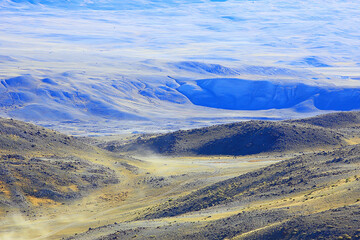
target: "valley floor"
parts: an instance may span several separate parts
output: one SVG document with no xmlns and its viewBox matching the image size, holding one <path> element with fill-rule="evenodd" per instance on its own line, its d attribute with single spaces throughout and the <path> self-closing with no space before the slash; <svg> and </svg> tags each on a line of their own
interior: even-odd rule
<svg viewBox="0 0 360 240">
<path fill-rule="evenodd" d="M 0 235 L 0 239 L 57 239 L 86 231 L 90 228 L 94 228 L 110 224 L 124 222 L 132 220 L 146 208 L 178 197 L 200 188 L 268 165 L 293 156 L 294 155 L 278 156 L 265 156 L 235 157 L 220 157 L 216 156 L 204 157 L 160 157 L 156 156 L 143 158 L 139 161 L 134 161 L 136 165 L 129 165 L 126 172 L 119 168 L 120 184 L 111 185 L 91 193 L 83 199 L 63 204 L 50 201 L 37 201 L 33 209 L 26 211 L 9 210 L 7 214 L 2 214 Z M 197 220 L 211 220 L 202 214 L 159 221 L 151 221 L 152 224 L 162 226 L 173 221 L 191 222 Z M 239 210 L 229 208 L 216 214 L 212 213 L 212 220 L 235 214 Z M 150 224 L 148 221 L 127 223 L 120 228 L 132 228 L 136 226 L 144 226 Z M 105 163 L 113 169 L 117 169 L 119 163 L 113 161 Z M 111 233 L 103 230 L 99 235 Z"/>
<path fill-rule="evenodd" d="M 98 228 L 89 229 L 83 233 L 72 236 L 68 239 L 222 239 L 260 239 L 289 239 L 352 239 L 360 239 L 360 231 L 357 227 L 360 220 L 360 193 L 358 160 L 356 151 L 355 158 L 350 157 L 342 163 L 342 158 L 336 158 L 349 151 L 355 151 L 357 148 L 313 153 L 233 158 L 227 157 L 192 158 L 176 158 L 164 159 L 151 158 L 147 160 L 154 169 L 148 169 L 153 173 L 162 175 L 166 179 L 173 177 L 172 173 L 184 174 L 189 177 L 178 179 L 174 178 L 169 185 L 156 190 L 142 185 L 143 195 L 130 204 L 125 202 L 122 206 L 108 210 L 106 214 L 101 214 L 102 223 L 107 219 L 108 225 L 100 224 Z M 198 202 L 205 205 L 209 198 L 217 199 L 226 188 L 230 191 L 232 184 L 236 184 L 230 177 L 238 176 L 242 174 L 276 162 L 280 163 L 268 167 L 269 175 L 274 177 L 272 170 L 290 172 L 290 178 L 285 176 L 280 177 L 280 182 L 256 183 L 254 188 L 234 196 L 230 201 L 215 202 L 209 207 L 204 206 L 199 210 L 190 210 L 181 207 L 190 200 L 190 208 Z M 301 178 L 305 183 L 298 183 L 299 190 L 288 191 L 299 170 Z M 290 158 L 300 160 L 297 164 L 293 159 L 294 166 L 292 170 L 280 168 L 287 162 L 280 161 Z M 302 168 L 295 165 L 305 163 L 315 160 L 301 176 Z M 201 193 L 189 194 L 193 190 L 209 185 L 202 198 Z M 249 178 L 253 178 L 251 182 L 256 182 L 256 174 L 249 173 Z M 180 209 L 184 210 L 179 214 L 171 215 Z M 321 165 L 326 159 L 325 172 Z M 341 163 L 334 169 L 332 163 Z M 326 176 L 325 182 L 321 181 L 321 176 Z M 179 198 L 178 204 L 171 204 Z M 230 179 L 220 184 L 220 180 Z M 242 181 L 240 176 L 236 182 Z M 223 194 L 230 196 L 228 191 Z M 192 199 L 186 197 L 192 194 Z M 311 173 L 313 169 L 319 169 Z M 168 205 L 164 204 L 168 200 Z"/>
</svg>

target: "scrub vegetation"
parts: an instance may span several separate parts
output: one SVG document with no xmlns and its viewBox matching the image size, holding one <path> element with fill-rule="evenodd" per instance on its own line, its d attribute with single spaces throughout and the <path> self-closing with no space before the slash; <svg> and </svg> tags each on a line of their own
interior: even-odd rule
<svg viewBox="0 0 360 240">
<path fill-rule="evenodd" d="M 107 137 L 75 138 L 38 126 L 10 119 L 1 119 L 0 210 L 3 229 L 1 237 L 12 239 L 20 238 L 74 239 L 359 239 L 360 173 L 359 112 L 328 114 L 306 119 L 279 121 L 249 121 L 164 134 L 111 136 Z"/>
</svg>

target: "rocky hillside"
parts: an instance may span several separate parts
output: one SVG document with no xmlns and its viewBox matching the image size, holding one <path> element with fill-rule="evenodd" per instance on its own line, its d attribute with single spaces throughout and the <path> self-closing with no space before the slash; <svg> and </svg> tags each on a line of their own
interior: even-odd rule
<svg viewBox="0 0 360 240">
<path fill-rule="evenodd" d="M 73 137 L 65 135 L 55 131 L 31 124 L 11 119 L 0 119 L 0 208 L 23 207 L 49 202 L 52 203 L 71 200 L 82 196 L 90 190 L 109 184 L 113 184 L 118 182 L 118 178 L 113 170 L 100 164 L 88 160 L 88 154 L 100 156 L 97 148 L 83 143 Z"/>
<path fill-rule="evenodd" d="M 56 131 L 32 124 L 12 119 L 0 118 L 0 150 L 4 152 L 10 152 L 15 151 L 26 154 L 34 153 L 38 151 L 52 153 L 56 150 L 57 151 L 64 153 L 71 151 L 80 150 L 94 151 L 93 147 L 84 144 L 73 137 L 62 134 Z"/>
<path fill-rule="evenodd" d="M 360 166 L 360 145 L 353 145 L 332 150 L 300 155 L 291 159 L 276 163 L 267 167 L 216 183 L 184 195 L 153 206 L 137 213 L 136 221 L 128 223 L 112 224 L 93 229 L 68 239 L 92 239 L 95 235 L 97 239 L 191 239 L 212 240 L 231 239 L 235 240 L 248 239 L 360 239 L 359 223 L 360 219 Z"/>
<path fill-rule="evenodd" d="M 163 205 L 154 212 L 147 214 L 144 218 L 155 218 L 167 216 L 173 216 L 187 212 L 196 211 L 213 206 L 228 202 L 241 201 L 254 201 L 266 198 L 270 199 L 273 198 L 284 197 L 318 189 L 322 189 L 340 180 L 351 179 L 359 182 L 360 145 L 342 148 L 334 151 L 303 155 L 295 158 L 277 163 L 265 168 L 236 177 L 210 186 L 194 192 L 184 197 L 170 203 Z M 359 186 L 349 190 L 354 191 L 352 197 L 355 198 L 359 192 Z"/>
<path fill-rule="evenodd" d="M 353 112 L 342 112 L 326 114 L 313 117 L 304 119 L 295 120 L 287 121 L 290 123 L 295 123 L 308 124 L 321 127 L 328 128 L 336 129 L 343 128 L 360 126 L 360 112 L 356 111 L 351 111 Z"/>
<path fill-rule="evenodd" d="M 309 149 L 339 146 L 345 143 L 343 139 L 343 135 L 332 130 L 313 125 L 306 125 L 301 122 L 292 122 L 253 121 L 234 123 L 184 131 L 178 131 L 147 139 L 139 139 L 133 143 L 122 145 L 114 141 L 102 146 L 111 151 L 121 151 L 142 153 L 148 151 L 159 154 L 174 155 L 242 155 L 255 154 L 267 152 L 299 151 Z"/>
</svg>

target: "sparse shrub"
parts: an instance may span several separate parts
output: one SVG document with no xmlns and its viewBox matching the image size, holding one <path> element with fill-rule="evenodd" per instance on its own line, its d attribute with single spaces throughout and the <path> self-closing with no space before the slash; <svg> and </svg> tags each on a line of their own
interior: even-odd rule
<svg viewBox="0 0 360 240">
<path fill-rule="evenodd" d="M 352 239 L 352 237 L 347 234 L 344 234 L 342 235 L 343 239 Z"/>
</svg>

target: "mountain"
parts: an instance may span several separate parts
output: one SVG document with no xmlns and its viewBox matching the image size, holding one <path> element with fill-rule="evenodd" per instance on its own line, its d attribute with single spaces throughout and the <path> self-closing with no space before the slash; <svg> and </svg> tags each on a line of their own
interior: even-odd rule
<svg viewBox="0 0 360 240">
<path fill-rule="evenodd" d="M 293 120 L 287 121 L 290 123 L 297 123 L 308 124 L 322 127 L 327 128 L 335 129 L 348 128 L 355 128 L 359 126 L 360 122 L 360 113 L 356 111 L 352 111 L 350 112 L 332 113 L 328 114 L 320 115 L 314 117 L 303 119 Z"/>
<path fill-rule="evenodd" d="M 257 207 L 250 207 L 239 213 L 227 218 L 210 222 L 204 225 L 195 222 L 192 230 L 181 234 L 182 225 L 178 226 L 178 231 L 169 231 L 167 239 L 175 239 L 180 236 L 184 239 L 222 239 L 236 237 L 235 239 L 307 239 L 324 237 L 328 239 L 337 239 L 341 236 L 349 236 L 358 239 L 359 201 L 358 197 L 359 192 L 358 181 L 359 146 L 355 146 L 333 151 L 314 154 L 305 155 L 270 166 L 263 169 L 215 184 L 170 202 L 155 207 L 145 214 L 145 218 L 149 219 L 176 215 L 206 209 L 221 209 L 221 207 L 230 208 L 236 204 Z M 158 230 L 158 237 L 167 236 L 162 231 Z M 335 189 L 342 192 L 337 193 Z M 117 236 L 114 234 L 108 237 Z M 208 211 L 210 216 L 212 211 Z"/>
<path fill-rule="evenodd" d="M 0 102 L 1 116 L 33 121 L 48 126 L 59 126 L 58 130 L 67 129 L 71 122 L 81 122 L 78 127 L 88 131 L 105 127 L 124 126 L 123 131 L 152 131 L 162 129 L 190 128 L 251 118 L 285 119 L 312 116 L 330 111 L 347 111 L 359 109 L 359 58 L 356 44 L 348 44 L 356 41 L 360 30 L 349 25 L 358 14 L 347 9 L 359 9 L 358 2 L 344 1 L 339 4 L 322 0 L 321 9 L 308 0 L 304 5 L 298 1 L 290 1 L 286 4 L 279 0 L 273 2 L 273 8 L 269 8 L 266 1 L 158 0 L 123 0 L 69 0 L 65 1 L 45 0 L 2 0 L 0 4 L 0 22 L 4 23 L 1 41 Z M 27 82 L 25 87 L 12 81 Z M 188 9 L 192 9 L 194 16 L 188 15 Z M 135 126 L 150 126 L 134 130 Z M 284 16 L 290 25 L 284 24 Z M 342 26 L 350 26 L 341 32 Z M 124 123 L 119 120 L 132 120 Z"/>
<path fill-rule="evenodd" d="M 303 84 L 279 83 L 272 81 L 258 81 L 235 78 L 215 78 L 192 80 L 177 79 L 172 77 L 151 78 L 147 77 L 118 77 L 102 81 L 97 78 L 89 79 L 80 74 L 65 73 L 51 77 L 42 78 L 25 75 L 1 80 L 0 91 L 0 104 L 3 116 L 18 118 L 24 120 L 49 122 L 76 120 L 84 121 L 111 120 L 152 121 L 157 122 L 169 119 L 179 111 L 184 111 L 182 118 L 187 121 L 192 121 L 196 113 L 198 119 L 202 118 L 206 119 L 218 112 L 218 118 L 226 120 L 229 116 L 234 117 L 235 112 L 230 111 L 238 111 L 239 117 L 243 115 L 245 111 L 273 111 L 276 117 L 276 111 L 291 111 L 300 114 L 310 114 L 322 110 L 348 110 L 359 109 L 360 90 L 356 88 L 337 88 L 325 86 L 321 87 Z M 236 69 L 227 69 L 219 65 L 207 65 L 207 74 L 218 75 L 235 74 Z M 258 113 L 265 117 L 266 113 Z M 189 67 L 185 72 L 190 71 Z M 190 66 L 194 66 L 193 61 Z"/>
<path fill-rule="evenodd" d="M 140 138 L 131 143 L 124 144 L 115 141 L 106 143 L 102 147 L 115 152 L 134 152 L 139 154 L 149 152 L 157 154 L 176 155 L 245 155 L 272 152 L 276 152 L 299 151 L 339 146 L 346 144 L 346 136 L 330 129 L 304 123 L 311 122 L 313 118 L 308 119 L 289 121 L 248 121 L 222 125 L 217 125 L 204 128 L 189 130 L 182 130 L 157 136 L 142 139 Z M 322 116 L 325 119 L 331 119 L 334 114 Z M 349 113 L 339 113 L 338 116 L 347 116 Z M 357 113 L 350 113 L 356 115 Z"/>
<path fill-rule="evenodd" d="M 34 154 L 39 151 L 45 154 L 57 153 L 62 154 L 69 152 L 73 152 L 77 150 L 88 151 L 95 151 L 92 147 L 84 144 L 73 137 L 42 127 L 32 124 L 12 119 L 8 119 L 0 118 L 0 150 L 3 152 L 15 152 L 29 155 Z"/>
<path fill-rule="evenodd" d="M 109 90 L 99 84 L 95 85 L 79 87 L 74 84 L 65 83 L 63 79 L 55 80 L 48 78 L 39 79 L 26 75 L 2 80 L 0 90 L 1 92 L 0 105 L 4 111 L 9 111 L 8 115 L 26 120 L 64 120 L 104 118 L 138 120 L 144 120 L 144 118 L 128 112 L 124 109 L 120 109 L 121 105 L 115 105 L 111 99 L 112 94 L 119 98 L 122 96 L 117 93 L 117 86 L 114 82 L 112 86 L 108 86 L 112 91 L 110 95 L 108 94 Z M 126 94 L 124 91 L 122 94 Z"/>
<path fill-rule="evenodd" d="M 0 118 L 0 161 L 0 239 L 293 239 L 359 239 L 359 142 L 360 136 L 359 113 L 334 113 L 330 115 L 313 116 L 334 111 L 360 110 L 360 29 L 356 24 L 359 20 L 360 1 L 234 0 L 0 0 Z M 42 127 L 18 120 L 35 123 Z M 86 138 L 74 137 L 85 134 Z"/>
<path fill-rule="evenodd" d="M 360 92 L 360 88 L 345 88 L 319 87 L 298 83 L 294 84 L 276 83 L 269 81 L 254 81 L 232 78 L 216 78 L 212 79 L 202 79 L 190 82 L 179 82 L 181 85 L 177 90 L 189 98 L 191 102 L 197 105 L 216 108 L 239 110 L 256 110 L 273 109 L 296 108 L 297 105 L 309 100 L 312 100 L 315 108 L 321 110 L 337 110 L 342 111 L 359 109 Z"/>
<path fill-rule="evenodd" d="M 71 136 L 64 135 L 58 132 L 34 125 L 11 119 L 0 119 L 0 205 L 0 209 L 17 209 L 28 210 L 35 206 L 43 204 L 58 204 L 62 202 L 72 201 L 80 198 L 92 191 L 110 184 L 115 184 L 119 182 L 118 177 L 113 170 L 95 161 L 90 155 L 99 157 L 101 151 L 95 147 L 85 144 Z"/>
<path fill-rule="evenodd" d="M 204 239 L 218 240 L 223 239 L 359 239 L 360 203 L 359 195 L 360 167 L 360 144 L 339 147 L 327 145 L 327 150 L 321 149 L 323 146 L 312 152 L 287 155 L 285 151 L 281 151 L 281 156 L 291 156 L 286 159 L 261 168 L 221 180 L 194 190 L 188 188 L 192 185 L 187 181 L 182 193 L 176 197 L 169 197 L 164 201 L 138 210 L 131 221 L 113 223 L 100 226 L 70 237 L 66 239 Z M 208 138 L 222 136 L 226 128 L 229 134 L 235 129 L 240 132 L 247 128 L 259 128 L 248 135 L 262 139 L 261 135 L 271 136 L 271 132 L 261 131 L 261 127 L 267 126 L 273 129 L 285 129 L 281 136 L 289 146 L 294 146 L 291 140 L 297 137 L 288 134 L 290 130 L 308 129 L 299 133 L 312 142 L 311 132 L 320 137 L 320 132 L 329 133 L 330 129 L 341 134 L 345 132 L 359 136 L 357 116 L 359 112 L 323 114 L 316 117 L 291 121 L 271 122 L 253 121 L 180 132 L 166 135 L 168 140 L 176 136 L 180 143 L 195 139 L 188 145 L 196 147 L 198 143 Z M 205 160 L 201 163 L 207 166 L 213 160 L 222 168 L 226 168 L 228 162 L 239 163 L 247 159 L 262 161 L 255 156 L 246 156 L 239 158 L 227 158 L 223 156 L 198 156 L 192 157 L 187 155 L 179 159 L 191 162 L 190 173 L 196 171 L 196 161 Z M 156 155 L 156 161 L 165 161 L 169 165 L 177 159 L 173 156 L 167 157 Z M 163 136 L 147 136 L 149 142 L 152 143 Z M 169 149 L 166 140 L 158 142 L 159 146 L 164 145 L 164 149 Z M 271 157 L 266 153 L 262 158 L 270 161 Z M 337 134 L 325 136 L 337 138 Z M 265 145 L 271 145 L 272 141 L 267 141 Z M 339 125 L 332 120 L 339 119 Z M 181 165 L 176 165 L 179 171 Z M 215 170 L 213 176 L 218 176 Z M 139 139 L 140 142 L 147 141 Z"/>
<path fill-rule="evenodd" d="M 356 145 L 328 152 L 323 151 L 315 154 L 307 154 L 274 164 L 268 167 L 221 182 L 215 184 L 192 193 L 175 201 L 165 204 L 159 209 L 154 208 L 155 212 L 147 214 L 145 218 L 155 218 L 159 217 L 172 216 L 202 209 L 228 202 L 239 201 L 250 198 L 250 201 L 256 201 L 266 197 L 271 199 L 275 197 L 284 198 L 288 196 L 295 195 L 301 192 L 306 193 L 325 188 L 336 182 L 350 178 L 354 181 L 359 181 L 357 174 L 359 170 L 358 166 L 359 160 L 360 146 Z M 349 197 L 353 198 L 355 203 L 356 194 L 360 189 L 356 187 L 349 190 Z"/>
<path fill-rule="evenodd" d="M 336 239 L 358 239 L 360 177 L 359 158 L 360 153 L 358 112 L 344 112 L 323 115 L 305 119 L 278 121 L 249 121 L 165 134 L 110 136 L 91 138 L 76 138 L 42 127 L 12 119 L 0 119 L 0 218 L 3 228 L 0 236 L 7 239 L 15 239 L 32 229 L 29 239 L 39 237 L 74 239 L 239 239 L 315 239 L 319 238 Z M 134 152 L 128 151 L 125 155 L 116 151 L 134 147 L 140 143 L 153 144 L 164 153 Z M 112 152 L 98 148 L 99 142 L 101 147 L 108 147 Z M 226 156 L 235 153 L 243 156 Z M 258 155 L 245 155 L 262 152 Z M 141 160 L 131 155 L 136 154 Z"/>
</svg>

